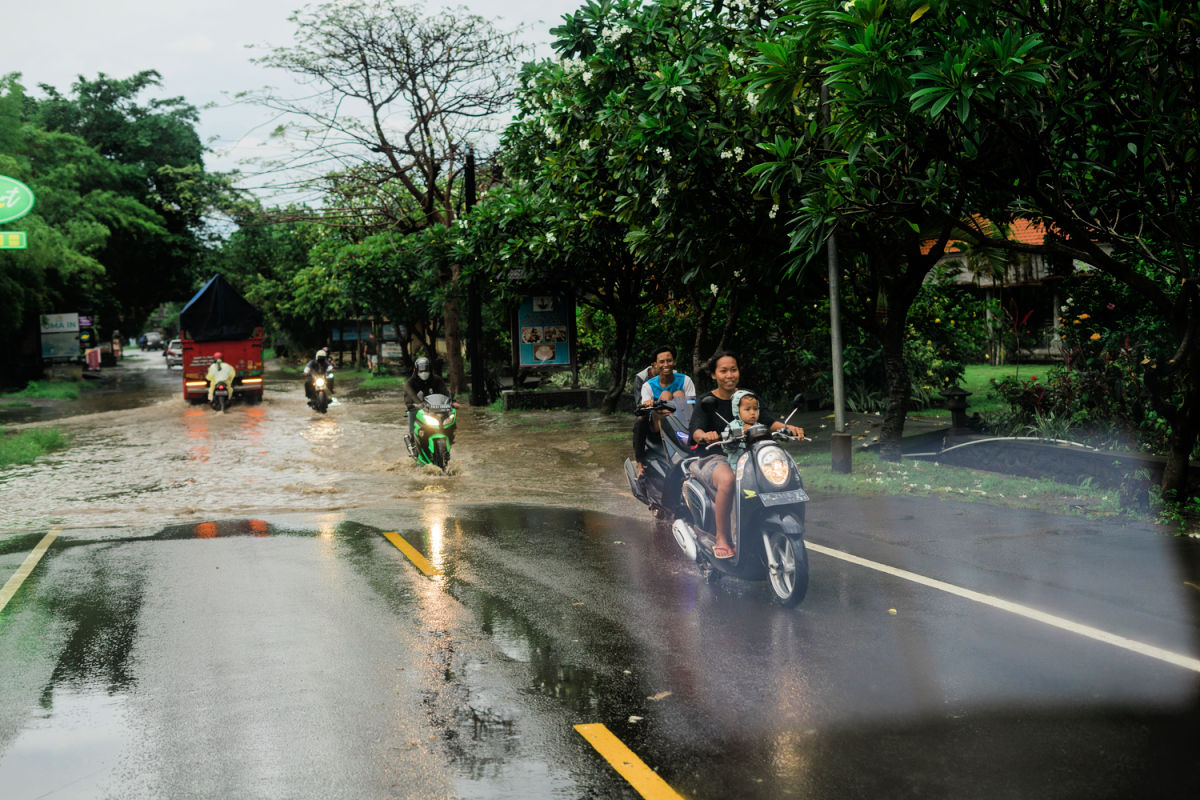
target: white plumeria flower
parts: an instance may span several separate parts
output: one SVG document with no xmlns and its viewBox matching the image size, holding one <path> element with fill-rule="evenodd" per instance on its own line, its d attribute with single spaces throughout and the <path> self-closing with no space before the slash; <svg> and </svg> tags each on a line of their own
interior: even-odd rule
<svg viewBox="0 0 1200 800">
<path fill-rule="evenodd" d="M 733 153 L 728 150 L 722 150 L 719 157 L 723 160 L 727 160 L 733 158 Z"/>
<path fill-rule="evenodd" d="M 775 219 L 777 214 L 779 210 L 779 206 L 776 202 L 772 207 L 769 212 L 769 219 Z"/>
<path fill-rule="evenodd" d="M 590 139 L 584 139 L 579 142 L 581 150 L 587 152 L 590 148 Z"/>
<path fill-rule="evenodd" d="M 548 244 L 552 244 L 556 242 L 556 235 L 552 232 L 548 232 L 544 235 Z"/>
<path fill-rule="evenodd" d="M 741 161 L 744 155 L 744 149 L 740 146 L 735 146 L 733 150 L 734 155 L 736 161 Z"/>
<path fill-rule="evenodd" d="M 657 147 L 656 152 L 663 158 L 664 162 L 669 162 L 671 159 L 671 154 L 668 148 L 662 147 Z"/>
</svg>

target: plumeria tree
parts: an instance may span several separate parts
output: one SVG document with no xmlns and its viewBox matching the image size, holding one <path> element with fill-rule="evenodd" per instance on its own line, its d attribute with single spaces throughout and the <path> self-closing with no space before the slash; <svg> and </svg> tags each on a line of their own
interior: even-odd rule
<svg viewBox="0 0 1200 800">
<path fill-rule="evenodd" d="M 587 286 L 581 295 L 618 319 L 612 400 L 626 379 L 630 345 L 644 300 L 680 297 L 691 303 L 697 323 L 692 352 L 694 370 L 725 337 L 725 323 L 736 316 L 738 288 L 775 282 L 787 246 L 777 197 L 756 192 L 747 171 L 762 155 L 757 148 L 759 116 L 742 84 L 754 41 L 764 33 L 773 16 L 767 3 L 617 0 L 587 3 L 554 30 L 560 61 L 528 66 L 519 97 L 522 114 L 505 139 L 508 172 L 526 179 L 557 225 L 543 227 L 542 243 L 552 236 L 544 264 L 557 263 L 573 276 L 592 275 L 601 281 Z M 727 312 L 715 335 L 709 327 L 718 307 Z M 575 259 L 604 254 L 584 271 Z"/>
<path fill-rule="evenodd" d="M 789 189 L 800 198 L 789 214 L 798 266 L 807 262 L 827 236 L 836 235 L 847 259 L 847 296 L 865 327 L 874 333 L 882 351 L 889 396 L 880 439 L 882 456 L 897 460 L 912 384 L 904 353 L 909 330 L 908 313 L 920 289 L 951 238 L 960 238 L 962 221 L 974 214 L 999 215 L 1005 196 L 995 184 L 994 133 L 985 126 L 971 123 L 958 104 L 947 114 L 928 114 L 926 108 L 950 105 L 930 96 L 921 67 L 955 57 L 951 70 L 986 70 L 985 93 L 1037 85 L 1037 71 L 1029 67 L 1031 41 L 991 27 L 979 36 L 988 43 L 970 58 L 953 47 L 964 26 L 954 25 L 932 31 L 923 19 L 930 11 L 930 3 L 877 0 L 837 3 L 826 0 L 798 0 L 781 4 L 791 14 L 783 19 L 760 49 L 753 87 L 762 93 L 762 105 L 793 110 L 795 118 L 811 120 L 808 128 L 787 127 L 764 146 L 775 158 L 757 171 L 764 186 Z"/>
</svg>

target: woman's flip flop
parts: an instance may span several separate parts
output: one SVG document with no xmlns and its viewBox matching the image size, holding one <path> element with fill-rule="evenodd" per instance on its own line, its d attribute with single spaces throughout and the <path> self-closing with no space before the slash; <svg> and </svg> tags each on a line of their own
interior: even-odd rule
<svg viewBox="0 0 1200 800">
<path fill-rule="evenodd" d="M 727 546 L 718 545 L 713 548 L 713 554 L 715 558 L 723 560 L 731 558 L 735 555 L 735 551 Z"/>
</svg>

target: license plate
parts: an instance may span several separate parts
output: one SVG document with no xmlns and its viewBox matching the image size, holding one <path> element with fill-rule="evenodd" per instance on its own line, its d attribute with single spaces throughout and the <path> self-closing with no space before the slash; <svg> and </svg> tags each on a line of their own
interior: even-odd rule
<svg viewBox="0 0 1200 800">
<path fill-rule="evenodd" d="M 759 493 L 758 498 L 762 501 L 763 505 L 768 507 L 790 503 L 807 502 L 810 498 L 803 489 L 794 489 L 789 491 L 769 493 Z"/>
</svg>

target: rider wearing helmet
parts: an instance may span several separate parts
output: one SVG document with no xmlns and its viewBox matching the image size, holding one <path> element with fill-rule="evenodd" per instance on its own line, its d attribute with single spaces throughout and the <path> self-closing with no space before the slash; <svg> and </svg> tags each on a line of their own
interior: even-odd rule
<svg viewBox="0 0 1200 800">
<path fill-rule="evenodd" d="M 206 377 L 208 384 L 208 401 L 212 402 L 215 389 L 217 383 L 224 381 L 229 389 L 231 397 L 233 388 L 233 381 L 236 375 L 236 371 L 233 366 L 223 361 L 222 352 L 218 351 L 213 354 L 213 361 L 207 370 Z"/>
<path fill-rule="evenodd" d="M 456 408 L 461 407 L 458 403 L 454 402 L 445 382 L 440 376 L 432 373 L 430 359 L 423 356 L 416 359 L 414 366 L 414 374 L 408 378 L 404 386 L 405 400 L 408 410 L 408 425 L 405 435 L 406 444 L 411 447 L 411 434 L 415 422 L 416 410 L 423 397 L 434 394 L 440 394 L 451 398 L 451 404 Z"/>
<path fill-rule="evenodd" d="M 326 349 L 322 348 L 317 351 L 313 359 L 308 362 L 304 368 L 306 397 L 311 401 L 315 394 L 313 380 L 315 375 L 325 376 L 333 371 L 333 365 Z M 334 392 L 333 379 L 330 375 L 327 380 L 326 388 L 331 396 Z"/>
</svg>

